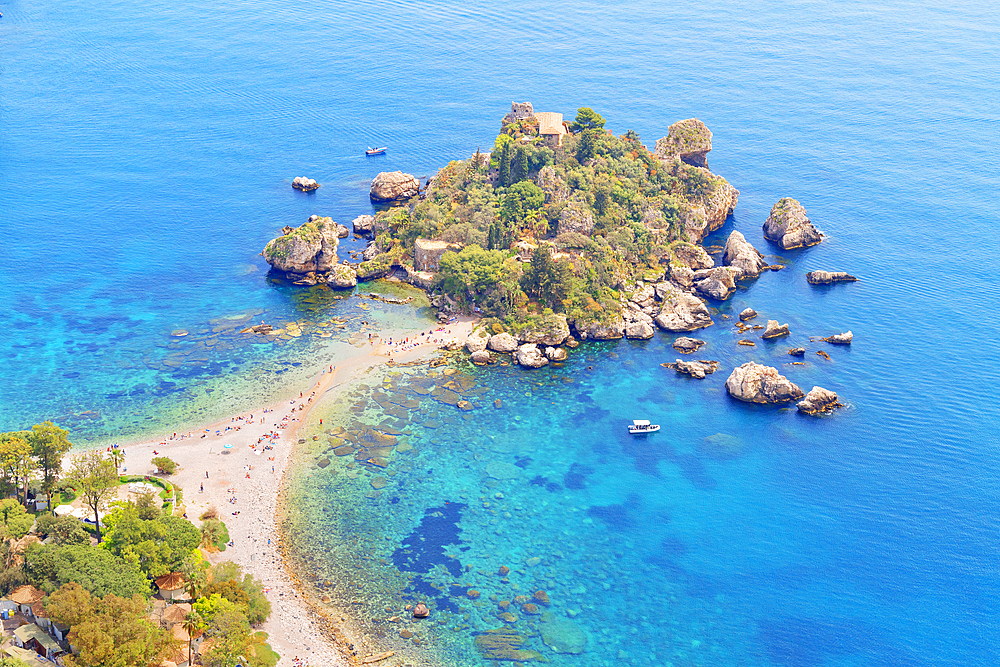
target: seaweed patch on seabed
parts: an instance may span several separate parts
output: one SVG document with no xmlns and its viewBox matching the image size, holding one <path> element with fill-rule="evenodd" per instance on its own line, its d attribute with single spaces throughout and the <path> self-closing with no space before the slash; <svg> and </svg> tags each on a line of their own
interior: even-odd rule
<svg viewBox="0 0 1000 667">
<path fill-rule="evenodd" d="M 455 578 L 461 577 L 463 567 L 457 556 L 448 553 L 448 546 L 454 548 L 461 543 L 459 523 L 462 511 L 468 506 L 461 503 L 447 503 L 441 507 L 427 509 L 419 525 L 403 539 L 399 548 L 394 551 L 391 558 L 392 562 L 400 571 L 417 573 L 404 595 L 406 599 L 430 598 L 434 600 L 438 609 L 460 613 L 459 609 L 448 597 L 465 595 L 467 588 L 450 584 L 446 590 L 443 585 L 438 586 L 418 574 L 430 574 L 436 567 L 442 567 Z M 462 551 L 468 550 L 468 546 L 457 547 Z"/>
</svg>

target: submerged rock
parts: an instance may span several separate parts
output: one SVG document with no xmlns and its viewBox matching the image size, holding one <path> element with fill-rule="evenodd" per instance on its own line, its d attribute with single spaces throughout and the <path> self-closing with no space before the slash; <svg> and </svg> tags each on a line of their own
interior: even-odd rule
<svg viewBox="0 0 1000 667">
<path fill-rule="evenodd" d="M 734 398 L 741 401 L 765 404 L 785 403 L 802 398 L 804 394 L 800 388 L 779 373 L 777 369 L 752 362 L 747 362 L 733 370 L 726 382 L 726 388 L 729 394 Z"/>
<path fill-rule="evenodd" d="M 764 339 L 769 339 L 790 335 L 788 324 L 779 324 L 777 320 L 767 320 L 767 327 L 765 331 L 760 337 Z"/>
<path fill-rule="evenodd" d="M 769 265 L 763 258 L 762 253 L 746 240 L 743 234 L 734 230 L 727 239 L 722 260 L 724 266 L 730 266 L 740 271 L 740 278 L 757 278 L 762 271 L 767 269 Z"/>
<path fill-rule="evenodd" d="M 818 386 L 814 386 L 801 402 L 797 403 L 797 409 L 801 412 L 808 414 L 813 414 L 829 412 L 843 405 L 838 402 L 838 395 L 834 392 L 830 391 Z"/>
<path fill-rule="evenodd" d="M 817 244 L 822 240 L 822 235 L 807 217 L 805 209 L 797 200 L 785 197 L 778 201 L 772 208 L 768 217 L 763 226 L 764 236 L 784 249 L 788 249 L 809 246 Z"/>
<path fill-rule="evenodd" d="M 413 610 L 413 618 L 426 618 L 430 615 L 430 611 L 426 604 L 420 601 Z"/>
<path fill-rule="evenodd" d="M 730 460 L 738 457 L 745 451 L 745 444 L 738 438 L 729 434 L 717 433 L 706 437 L 695 447 L 700 453 L 716 460 Z"/>
<path fill-rule="evenodd" d="M 398 171 L 393 172 L 381 172 L 373 179 L 370 190 L 370 200 L 377 202 L 382 202 L 406 199 L 416 196 L 419 192 L 419 182 L 414 176 Z"/>
<path fill-rule="evenodd" d="M 489 363 L 491 359 L 491 356 L 489 352 L 485 350 L 477 350 L 471 354 L 471 358 L 472 362 L 478 365 L 484 365 Z"/>
<path fill-rule="evenodd" d="M 850 331 L 847 332 L 833 335 L 833 336 L 822 338 L 823 341 L 833 344 L 840 345 L 851 345 L 853 338 L 853 333 Z"/>
<path fill-rule="evenodd" d="M 676 350 L 682 353 L 687 354 L 693 353 L 706 344 L 706 341 L 688 337 L 679 337 L 672 343 L 672 347 Z"/>
<path fill-rule="evenodd" d="M 818 270 L 806 274 L 807 281 L 811 284 L 816 285 L 824 285 L 842 282 L 854 282 L 858 280 L 856 277 L 845 272 L 833 272 Z"/>
<path fill-rule="evenodd" d="M 567 654 L 582 654 L 587 648 L 588 636 L 585 630 L 574 622 L 560 618 L 549 612 L 544 615 L 539 627 L 543 642 L 556 653 Z"/>
</svg>

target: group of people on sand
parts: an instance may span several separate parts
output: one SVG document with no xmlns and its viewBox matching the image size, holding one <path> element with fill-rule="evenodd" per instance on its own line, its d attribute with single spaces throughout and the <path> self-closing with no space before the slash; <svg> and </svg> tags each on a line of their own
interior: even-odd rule
<svg viewBox="0 0 1000 667">
<path fill-rule="evenodd" d="M 434 337 L 434 333 L 443 333 L 450 334 L 451 330 L 441 327 L 433 331 L 422 332 L 414 336 L 395 341 L 391 337 L 386 341 L 380 341 L 389 348 L 387 351 L 374 353 L 384 356 L 391 356 L 395 353 L 404 353 L 414 349 L 422 345 L 430 343 L 444 343 L 443 337 Z M 371 334 L 369 344 L 374 346 L 381 340 L 377 338 L 371 338 Z"/>
<path fill-rule="evenodd" d="M 293 658 L 293 667 L 309 667 L 308 662 L 304 659 L 300 658 L 297 656 Z"/>
</svg>

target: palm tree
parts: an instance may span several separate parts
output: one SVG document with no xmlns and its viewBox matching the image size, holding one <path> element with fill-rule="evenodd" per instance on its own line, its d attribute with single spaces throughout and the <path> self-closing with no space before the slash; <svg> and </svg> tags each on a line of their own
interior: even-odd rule
<svg viewBox="0 0 1000 667">
<path fill-rule="evenodd" d="M 115 466 L 116 474 L 119 474 L 119 468 L 124 462 L 125 456 L 124 451 L 118 448 L 112 448 L 110 451 L 110 457 Z"/>
<path fill-rule="evenodd" d="M 199 632 L 204 629 L 205 625 L 201 616 L 197 611 L 193 611 L 186 614 L 183 626 L 184 630 L 188 633 L 189 637 L 188 647 L 189 651 L 188 656 L 188 661 L 193 664 L 192 649 L 192 642 L 195 632 Z"/>
</svg>

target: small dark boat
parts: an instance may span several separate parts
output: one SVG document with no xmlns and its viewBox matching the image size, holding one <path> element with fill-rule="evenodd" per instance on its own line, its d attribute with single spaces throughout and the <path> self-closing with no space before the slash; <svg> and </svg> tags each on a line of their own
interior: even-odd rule
<svg viewBox="0 0 1000 667">
<path fill-rule="evenodd" d="M 374 148 L 369 147 L 365 152 L 367 156 L 382 155 L 386 153 L 388 147 Z"/>
</svg>

